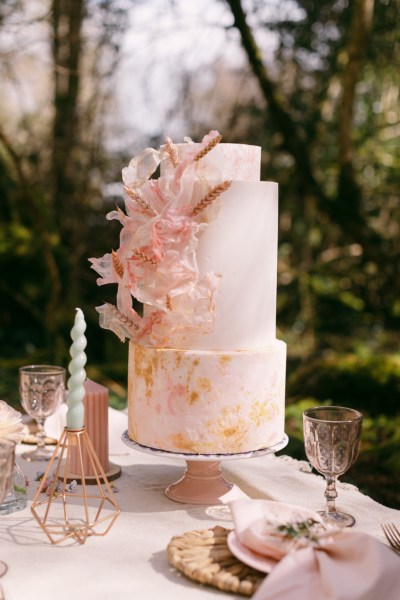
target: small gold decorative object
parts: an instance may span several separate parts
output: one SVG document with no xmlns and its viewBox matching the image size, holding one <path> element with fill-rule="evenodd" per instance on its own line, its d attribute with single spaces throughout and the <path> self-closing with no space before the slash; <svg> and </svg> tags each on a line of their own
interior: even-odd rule
<svg viewBox="0 0 400 600">
<path fill-rule="evenodd" d="M 71 538 L 83 545 L 89 536 L 103 536 L 109 531 L 121 511 L 116 501 L 111 487 L 108 481 L 85 428 L 80 430 L 65 428 L 55 449 L 46 471 L 40 483 L 31 507 L 31 511 L 41 527 L 53 544 L 57 544 Z M 81 486 L 75 490 L 67 476 L 69 469 L 72 447 L 77 452 L 80 471 Z M 96 482 L 95 486 L 91 485 L 88 491 L 84 476 L 83 449 L 85 449 L 90 461 Z M 45 499 L 41 499 L 43 494 L 47 494 Z M 62 462 L 66 456 L 65 464 Z"/>
<path fill-rule="evenodd" d="M 227 545 L 227 536 L 231 530 L 216 525 L 213 529 L 190 531 L 172 538 L 167 548 L 167 556 L 172 565 L 190 579 L 199 583 L 209 585 L 224 591 L 247 596 L 252 596 L 266 575 L 240 562 L 230 551 Z"/>
</svg>

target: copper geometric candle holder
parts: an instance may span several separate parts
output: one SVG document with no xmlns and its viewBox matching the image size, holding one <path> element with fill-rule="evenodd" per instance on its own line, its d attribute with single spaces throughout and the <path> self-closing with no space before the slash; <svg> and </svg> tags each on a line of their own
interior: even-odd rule
<svg viewBox="0 0 400 600">
<path fill-rule="evenodd" d="M 71 538 L 83 545 L 89 536 L 103 536 L 109 531 L 121 511 L 85 428 L 79 429 L 70 429 L 66 427 L 61 435 L 45 473 L 40 483 L 31 507 L 32 512 L 41 527 L 53 544 L 57 544 Z M 71 491 L 68 476 L 72 449 L 77 453 L 79 469 L 77 474 L 82 483 L 79 490 Z M 88 494 L 84 473 L 83 454 L 84 448 L 90 461 L 96 484 L 91 486 Z M 41 501 L 40 495 L 45 492 L 47 497 Z M 49 478 L 54 464 L 52 479 L 49 484 Z M 65 463 L 62 462 L 65 455 Z M 57 456 L 60 449 L 61 453 Z"/>
</svg>

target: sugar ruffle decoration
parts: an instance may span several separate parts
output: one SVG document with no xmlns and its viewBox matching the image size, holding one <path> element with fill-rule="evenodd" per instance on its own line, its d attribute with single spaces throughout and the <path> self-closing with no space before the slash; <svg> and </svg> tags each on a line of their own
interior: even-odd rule
<svg viewBox="0 0 400 600">
<path fill-rule="evenodd" d="M 23 437 L 24 424 L 21 422 L 22 417 L 21 413 L 9 405 L 4 401 L 0 399 L 0 440 L 4 439 L 19 443 Z"/>
<path fill-rule="evenodd" d="M 118 285 L 116 306 L 108 303 L 96 308 L 100 315 L 100 326 L 114 332 L 123 342 L 126 338 L 159 347 L 173 343 L 174 338 L 183 332 L 204 333 L 212 331 L 214 324 L 214 296 L 221 277 L 213 272 L 200 277 L 196 254 L 199 239 L 217 213 L 219 196 L 230 187 L 231 182 L 223 180 L 219 171 L 214 167 L 207 168 L 206 159 L 209 151 L 219 143 L 221 137 L 217 131 L 212 131 L 202 139 L 200 147 L 189 140 L 182 157 L 170 139 L 158 150 L 148 148 L 132 159 L 127 167 L 123 169 L 125 213 L 120 209 L 111 211 L 106 219 L 119 221 L 122 225 L 119 248 L 99 258 L 91 258 L 92 268 L 99 274 L 98 286 L 113 283 Z M 145 306 L 144 316 L 139 315 L 132 306 L 133 297 Z M 150 179 L 162 161 L 168 164 L 158 179 Z"/>
</svg>

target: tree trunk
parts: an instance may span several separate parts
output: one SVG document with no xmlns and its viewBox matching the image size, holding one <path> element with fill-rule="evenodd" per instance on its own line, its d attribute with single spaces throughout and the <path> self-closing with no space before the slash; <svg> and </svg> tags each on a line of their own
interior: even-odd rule
<svg viewBox="0 0 400 600">
<path fill-rule="evenodd" d="M 368 38 L 372 25 L 374 5 L 374 0 L 355 0 L 353 7 L 353 13 L 347 47 L 347 63 L 343 74 L 341 103 L 339 111 L 338 136 L 339 167 L 338 200 L 349 220 L 356 220 L 360 218 L 360 206 L 362 198 L 362 194 L 354 173 L 354 152 L 353 127 L 354 109 L 356 97 L 356 87 L 361 78 L 367 47 Z"/>
<path fill-rule="evenodd" d="M 58 219 L 67 219 L 68 214 L 67 205 L 72 201 L 76 191 L 76 182 L 80 175 L 76 173 L 75 154 L 78 144 L 78 100 L 80 77 L 80 64 L 82 40 L 81 33 L 85 10 L 85 0 L 53 0 L 52 12 L 53 22 L 54 95 L 53 152 L 53 208 L 57 208 Z M 68 225 L 65 221 L 60 226 Z"/>
<path fill-rule="evenodd" d="M 53 148 L 51 170 L 52 189 L 50 201 L 55 224 L 61 239 L 60 248 L 63 254 L 63 302 L 54 307 L 54 328 L 58 329 L 63 310 L 67 311 L 75 303 L 74 269 L 75 227 L 79 220 L 79 192 L 84 170 L 79 164 L 79 106 L 80 70 L 82 43 L 82 28 L 85 12 L 85 0 L 52 0 L 53 50 L 54 111 L 53 132 Z M 61 354 L 62 350 L 54 340 L 55 354 Z"/>
<path fill-rule="evenodd" d="M 266 67 L 261 56 L 261 52 L 247 23 L 241 0 L 226 0 L 230 7 L 234 18 L 234 25 L 240 33 L 243 47 L 246 52 L 251 68 L 259 83 L 261 90 L 276 124 L 277 129 L 283 135 L 284 146 L 292 155 L 296 164 L 300 181 L 304 192 L 324 199 L 324 193 L 314 176 L 306 141 L 303 135 L 284 106 L 284 101 L 279 92 L 278 88 L 270 78 Z"/>
</svg>

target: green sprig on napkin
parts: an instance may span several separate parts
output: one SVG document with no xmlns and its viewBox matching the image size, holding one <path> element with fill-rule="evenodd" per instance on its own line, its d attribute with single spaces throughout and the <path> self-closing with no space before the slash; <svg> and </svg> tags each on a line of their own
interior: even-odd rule
<svg viewBox="0 0 400 600">
<path fill-rule="evenodd" d="M 321 523 L 313 519 L 309 518 L 309 519 L 284 523 L 276 526 L 276 530 L 286 538 L 295 539 L 293 540 L 306 538 L 312 541 L 318 543 L 321 531 L 325 534 L 326 530 Z"/>
</svg>

